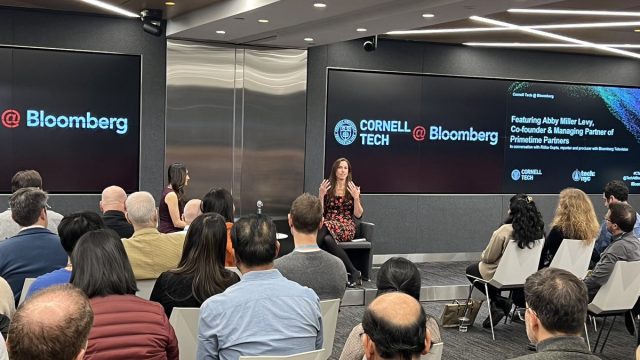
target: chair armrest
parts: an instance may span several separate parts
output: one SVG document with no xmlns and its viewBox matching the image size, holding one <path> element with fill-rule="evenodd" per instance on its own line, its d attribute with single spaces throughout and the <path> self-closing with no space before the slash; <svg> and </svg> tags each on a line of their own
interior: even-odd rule
<svg viewBox="0 0 640 360">
<path fill-rule="evenodd" d="M 375 226 L 373 223 L 365 222 L 360 222 L 358 227 L 359 231 L 356 237 L 359 238 L 364 238 L 369 242 L 373 242 Z"/>
</svg>

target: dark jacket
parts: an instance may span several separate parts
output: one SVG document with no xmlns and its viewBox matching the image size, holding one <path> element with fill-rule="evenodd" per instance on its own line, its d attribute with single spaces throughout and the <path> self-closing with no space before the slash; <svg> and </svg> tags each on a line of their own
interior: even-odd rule
<svg viewBox="0 0 640 360">
<path fill-rule="evenodd" d="M 124 213 L 120 211 L 114 210 L 108 210 L 103 215 L 103 220 L 106 226 L 110 229 L 114 230 L 122 238 L 129 238 L 133 236 L 134 230 L 133 225 L 128 222 Z"/>
<path fill-rule="evenodd" d="M 66 266 L 68 257 L 61 245 L 59 237 L 47 229 L 38 227 L 20 231 L 18 234 L 4 241 L 0 242 L 0 277 L 4 278 L 10 286 L 14 295 L 16 302 L 20 299 L 22 289 L 26 278 L 35 278 Z"/>
<path fill-rule="evenodd" d="M 537 353 L 524 356 L 513 359 L 514 360 L 556 360 L 600 360 L 597 356 L 591 354 L 585 340 L 580 337 L 572 336 L 567 336 L 565 337 L 553 337 L 540 342 L 537 345 Z"/>
<path fill-rule="evenodd" d="M 179 355 L 177 338 L 162 308 L 159 304 L 131 295 L 111 295 L 104 297 L 95 297 L 90 299 L 94 314 L 94 323 L 89 335 L 88 347 L 84 359 L 87 360 L 179 360 Z"/>
</svg>

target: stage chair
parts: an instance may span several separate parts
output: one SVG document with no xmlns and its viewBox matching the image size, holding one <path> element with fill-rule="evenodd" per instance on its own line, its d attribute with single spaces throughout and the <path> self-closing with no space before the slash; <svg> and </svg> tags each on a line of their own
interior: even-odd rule
<svg viewBox="0 0 640 360">
<path fill-rule="evenodd" d="M 375 225 L 372 223 L 356 221 L 356 230 L 355 239 L 366 239 L 366 241 L 358 242 L 340 242 L 339 245 L 344 249 L 355 268 L 362 272 L 363 280 L 369 280 L 371 275 L 373 260 L 373 251 L 372 246 L 374 235 Z"/>
<path fill-rule="evenodd" d="M 335 335 L 340 304 L 340 299 L 328 300 L 320 301 L 320 304 L 323 322 L 323 347 L 326 353 L 323 359 L 328 359 L 332 354 Z"/>
<path fill-rule="evenodd" d="M 243 276 L 239 269 L 236 267 L 226 267 L 224 268 L 235 273 L 242 279 Z"/>
<path fill-rule="evenodd" d="M 468 300 L 470 300 L 473 289 L 476 282 L 483 283 L 487 294 L 489 285 L 501 291 L 510 291 L 510 296 L 513 289 L 522 288 L 527 277 L 538 271 L 538 267 L 545 239 L 543 238 L 536 241 L 535 245 L 530 249 L 526 247 L 524 249 L 520 249 L 514 240 L 510 240 L 501 259 L 494 276 L 490 281 L 467 275 L 475 280 L 470 287 Z M 487 303 L 490 319 L 491 317 L 491 307 L 489 298 L 487 295 Z M 491 323 L 492 338 L 495 339 L 493 324 Z M 504 319 L 506 324 L 507 317 Z"/>
<path fill-rule="evenodd" d="M 613 271 L 606 284 L 601 287 L 593 300 L 588 306 L 588 314 L 594 317 L 605 317 L 592 352 L 595 353 L 608 316 L 614 316 L 600 350 L 602 352 L 614 323 L 617 316 L 622 315 L 633 308 L 638 299 L 640 291 L 640 261 L 632 262 L 618 261 L 615 265 Z"/>
<path fill-rule="evenodd" d="M 149 300 L 151 294 L 157 279 L 150 279 L 148 280 L 137 280 L 137 282 L 138 292 L 136 292 L 136 296 L 140 297 L 146 300 Z"/>
<path fill-rule="evenodd" d="M 586 247 L 583 240 L 565 239 L 562 242 L 549 267 L 563 269 L 570 272 L 580 279 L 584 279 L 587 273 L 589 264 L 595 243 L 595 241 Z"/>
<path fill-rule="evenodd" d="M 30 288 L 30 287 L 35 280 L 35 278 L 25 278 L 24 284 L 22 290 L 18 305 L 19 305 L 23 303 Z"/>
<path fill-rule="evenodd" d="M 178 341 L 179 351 L 179 360 L 196 360 L 198 341 L 198 325 L 200 308 L 188 308 L 174 307 L 169 320 L 174 330 Z"/>
<path fill-rule="evenodd" d="M 324 349 L 319 349 L 321 350 L 317 350 L 298 354 L 286 356 L 243 356 L 239 357 L 239 360 L 324 360 Z"/>
</svg>

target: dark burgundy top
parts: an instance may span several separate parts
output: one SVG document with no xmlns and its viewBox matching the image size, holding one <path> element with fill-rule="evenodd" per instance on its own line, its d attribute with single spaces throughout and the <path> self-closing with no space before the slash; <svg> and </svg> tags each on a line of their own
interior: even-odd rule
<svg viewBox="0 0 640 360">
<path fill-rule="evenodd" d="M 170 188 L 165 188 L 162 194 L 159 206 L 159 221 L 160 219 L 159 231 L 162 233 L 171 233 L 176 232 L 184 230 L 173 226 L 173 222 L 171 218 L 168 206 L 165 201 L 166 195 L 174 191 Z M 184 206 L 183 205 L 179 205 L 179 212 L 180 218 L 183 214 Z"/>
</svg>

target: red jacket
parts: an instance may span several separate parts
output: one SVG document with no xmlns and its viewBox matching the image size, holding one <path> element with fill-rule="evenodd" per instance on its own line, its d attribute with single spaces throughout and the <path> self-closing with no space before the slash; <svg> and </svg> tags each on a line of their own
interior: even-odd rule
<svg viewBox="0 0 640 360">
<path fill-rule="evenodd" d="M 95 297 L 90 300 L 94 313 L 94 323 L 89 335 L 88 347 L 84 359 L 89 360 L 179 360 L 178 342 L 173 329 L 169 322 L 161 305 L 132 295 L 111 295 L 104 297 Z"/>
</svg>

